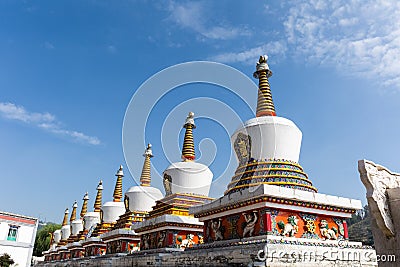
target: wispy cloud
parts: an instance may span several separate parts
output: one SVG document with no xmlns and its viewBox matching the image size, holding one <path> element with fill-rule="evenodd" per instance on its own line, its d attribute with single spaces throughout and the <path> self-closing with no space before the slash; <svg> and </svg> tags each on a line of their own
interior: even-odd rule
<svg viewBox="0 0 400 267">
<path fill-rule="evenodd" d="M 31 112 L 27 111 L 23 106 L 18 106 L 12 103 L 8 103 L 0 102 L 0 115 L 6 119 L 15 120 L 28 124 L 33 125 L 47 131 L 57 135 L 66 136 L 78 142 L 85 143 L 93 145 L 99 145 L 101 142 L 97 137 L 85 135 L 86 134 L 76 131 L 68 130 L 61 127 L 61 123 L 57 120 L 55 116 L 47 112 L 43 113 Z"/>
<path fill-rule="evenodd" d="M 44 48 L 51 50 L 55 48 L 55 46 L 51 43 L 47 41 L 43 44 Z"/>
<path fill-rule="evenodd" d="M 114 54 L 118 51 L 117 50 L 116 46 L 112 45 L 108 45 L 107 48 L 108 52 L 112 54 Z"/>
<path fill-rule="evenodd" d="M 168 10 L 170 13 L 169 19 L 184 28 L 192 30 L 200 34 L 202 38 L 224 40 L 231 39 L 235 38 L 239 36 L 246 36 L 251 35 L 250 31 L 243 27 L 237 27 L 226 25 L 221 24 L 215 25 L 209 25 L 206 12 L 204 12 L 204 8 L 201 2 L 179 3 L 172 1 L 169 3 Z"/>
<path fill-rule="evenodd" d="M 243 63 L 253 64 L 257 61 L 259 56 L 265 54 L 267 50 L 269 56 L 273 55 L 276 58 L 284 57 L 287 49 L 286 43 L 282 41 L 273 41 L 266 44 L 256 47 L 252 48 L 248 50 L 236 53 L 225 53 L 214 56 L 209 59 L 213 60 L 226 63 L 244 62 Z"/>
<path fill-rule="evenodd" d="M 273 54 L 283 51 L 286 55 L 302 61 L 336 68 L 338 72 L 373 79 L 386 86 L 393 86 L 400 89 L 400 38 L 400 25 L 398 21 L 400 14 L 400 2 L 384 0 L 349 1 L 345 0 L 339 1 L 314 0 L 312 1 L 300 1 L 292 2 L 292 6 L 283 16 L 283 32 L 276 38 L 263 45 L 255 47 L 249 47 L 247 50 L 214 56 L 213 59 L 225 62 L 247 62 L 264 53 Z M 284 50 L 277 50 L 280 46 Z"/>
<path fill-rule="evenodd" d="M 303 3 L 295 8 L 291 8 L 284 24 L 286 31 L 288 43 L 294 48 L 298 56 L 305 56 L 310 61 L 335 66 L 338 70 L 368 77 L 374 77 L 386 85 L 395 85 L 400 88 L 400 31 L 400 25 L 398 21 L 400 14 L 400 2 L 383 0 L 377 1 L 336 1 L 328 2 L 320 0 L 309 3 Z"/>
</svg>

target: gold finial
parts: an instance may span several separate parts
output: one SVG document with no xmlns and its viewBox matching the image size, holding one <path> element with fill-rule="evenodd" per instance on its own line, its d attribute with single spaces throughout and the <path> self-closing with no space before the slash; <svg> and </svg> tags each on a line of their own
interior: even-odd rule
<svg viewBox="0 0 400 267">
<path fill-rule="evenodd" d="M 78 205 L 77 206 L 77 202 L 76 199 L 72 207 L 73 208 L 71 213 L 70 222 L 74 222 L 72 221 L 76 220 L 76 213 Z"/>
<path fill-rule="evenodd" d="M 116 172 L 117 179 L 114 191 L 113 197 L 114 197 L 113 201 L 116 202 L 120 202 L 122 198 L 122 179 L 124 176 L 123 171 L 123 167 L 121 164 L 117 173 Z"/>
<path fill-rule="evenodd" d="M 195 158 L 195 153 L 193 137 L 193 129 L 196 128 L 194 121 L 194 114 L 193 112 L 189 112 L 184 125 L 183 127 L 186 129 L 184 139 L 182 151 L 182 159 L 185 161 L 193 161 Z"/>
<path fill-rule="evenodd" d="M 268 78 L 272 76 L 272 72 L 269 68 L 267 62 L 268 56 L 264 55 L 265 56 L 261 56 L 256 66 L 256 70 L 253 75 L 255 78 L 259 79 L 259 87 L 258 94 L 256 117 L 265 116 L 276 116 L 276 114 L 269 83 Z"/>
<path fill-rule="evenodd" d="M 84 216 L 87 212 L 87 206 L 89 198 L 88 193 L 89 192 L 86 192 L 83 198 L 83 202 L 82 207 L 80 214 L 80 218 L 83 219 Z"/>
<path fill-rule="evenodd" d="M 151 167 L 150 158 L 154 157 L 153 156 L 151 147 L 153 146 L 149 143 L 143 155 L 145 158 L 144 162 L 140 179 L 141 186 L 150 186 L 151 184 Z"/>
<path fill-rule="evenodd" d="M 68 224 L 68 216 L 69 212 L 68 208 L 67 208 L 64 213 L 64 218 L 63 219 L 62 226 L 64 226 Z"/>
<path fill-rule="evenodd" d="M 102 181 L 101 179 L 97 187 L 97 193 L 94 205 L 94 212 L 100 212 L 102 204 L 102 192 L 103 188 Z"/>
</svg>

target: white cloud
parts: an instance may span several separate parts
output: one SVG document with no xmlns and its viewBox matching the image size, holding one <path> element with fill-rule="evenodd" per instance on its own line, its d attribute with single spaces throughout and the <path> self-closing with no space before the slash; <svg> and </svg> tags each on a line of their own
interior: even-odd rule
<svg viewBox="0 0 400 267">
<path fill-rule="evenodd" d="M 53 44 L 47 41 L 44 43 L 44 46 L 45 48 L 50 50 L 55 48 Z"/>
<path fill-rule="evenodd" d="M 107 49 L 111 54 L 115 54 L 117 52 L 117 48 L 113 45 L 109 45 L 108 44 Z"/>
<path fill-rule="evenodd" d="M 269 56 L 274 56 L 277 58 L 284 57 L 287 48 L 285 42 L 275 41 L 253 48 L 249 49 L 249 50 L 237 53 L 226 53 L 220 54 L 211 58 L 211 60 L 227 63 L 244 62 L 244 63 L 255 64 L 255 63 L 260 55 L 264 55 L 267 51 Z"/>
<path fill-rule="evenodd" d="M 280 33 L 281 37 L 271 40 L 266 44 L 248 49 L 240 52 L 217 55 L 213 59 L 225 62 L 247 62 L 265 53 L 272 54 L 276 53 L 277 44 L 283 48 L 286 55 L 298 59 L 315 64 L 334 67 L 341 73 L 370 79 L 384 85 L 400 89 L 400 38 L 400 2 L 387 0 L 339 1 L 312 0 L 314 1 L 295 1 L 284 15 L 283 22 L 284 31 Z"/>
<path fill-rule="evenodd" d="M 207 21 L 210 19 L 205 11 L 201 2 L 177 3 L 172 1 L 169 3 L 168 10 L 170 13 L 169 19 L 176 23 L 184 28 L 190 29 L 200 34 L 203 38 L 224 40 L 231 39 L 241 36 L 247 36 L 251 34 L 249 30 L 243 27 L 235 27 L 221 24 L 217 25 L 207 25 Z"/>
<path fill-rule="evenodd" d="M 0 115 L 5 118 L 12 120 L 16 120 L 24 123 L 33 125 L 54 134 L 65 136 L 69 137 L 76 141 L 93 145 L 100 145 L 100 140 L 96 137 L 88 136 L 83 133 L 75 131 L 67 130 L 62 128 L 59 121 L 55 117 L 55 116 L 49 113 L 41 113 L 31 112 L 27 111 L 24 107 L 16 105 L 12 103 L 8 103 L 0 102 Z"/>
<path fill-rule="evenodd" d="M 288 38 L 289 45 L 295 49 L 297 56 L 304 56 L 309 61 L 333 66 L 342 72 L 377 79 L 385 85 L 394 85 L 400 89 L 400 45 L 400 25 L 398 21 L 400 14 L 400 2 L 383 0 L 377 1 L 333 1 L 328 4 L 324 1 L 319 0 L 308 3 L 303 3 L 295 8 L 291 8 L 284 24 Z"/>
</svg>

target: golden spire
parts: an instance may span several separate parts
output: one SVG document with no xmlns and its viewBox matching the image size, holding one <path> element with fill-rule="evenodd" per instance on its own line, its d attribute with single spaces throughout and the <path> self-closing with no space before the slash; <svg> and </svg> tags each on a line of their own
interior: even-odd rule
<svg viewBox="0 0 400 267">
<path fill-rule="evenodd" d="M 68 223 L 68 216 L 69 212 L 68 207 L 65 211 L 63 220 L 62 225 L 63 226 L 67 225 Z"/>
<path fill-rule="evenodd" d="M 151 147 L 153 146 L 150 144 L 148 144 L 146 149 L 143 155 L 145 158 L 141 175 L 140 180 L 141 186 L 150 186 L 151 184 L 151 167 L 150 158 L 154 157 L 153 156 Z"/>
<path fill-rule="evenodd" d="M 102 192 L 103 188 L 102 184 L 102 180 L 101 179 L 97 187 L 97 193 L 94 205 L 94 212 L 99 212 L 101 211 L 102 201 Z"/>
<path fill-rule="evenodd" d="M 120 167 L 118 171 L 115 176 L 117 176 L 117 179 L 114 191 L 113 198 L 114 198 L 113 201 L 116 202 L 120 202 L 122 198 L 122 179 L 124 176 L 123 171 L 123 167 L 121 164 Z"/>
<path fill-rule="evenodd" d="M 275 109 L 273 101 L 269 83 L 268 78 L 272 76 L 272 72 L 269 68 L 267 62 L 268 56 L 264 55 L 265 56 L 260 56 L 259 62 L 257 62 L 256 70 L 253 75 L 255 78 L 259 79 L 259 84 L 258 97 L 257 104 L 256 117 L 265 116 L 276 116 Z"/>
<path fill-rule="evenodd" d="M 193 161 L 195 158 L 195 153 L 193 137 L 193 129 L 197 127 L 195 126 L 194 121 L 194 114 L 193 112 L 189 112 L 188 117 L 187 115 L 186 121 L 183 127 L 186 128 L 183 145 L 182 152 L 182 159 L 185 161 Z"/>
<path fill-rule="evenodd" d="M 84 216 L 87 212 L 87 206 L 89 198 L 88 193 L 89 192 L 86 192 L 83 198 L 83 202 L 82 207 L 80 214 L 80 218 L 83 219 Z"/>
<path fill-rule="evenodd" d="M 76 199 L 72 207 L 73 208 L 71 213 L 70 222 L 71 224 L 75 219 L 76 221 L 76 213 L 78 205 L 77 206 L 77 202 Z"/>
</svg>

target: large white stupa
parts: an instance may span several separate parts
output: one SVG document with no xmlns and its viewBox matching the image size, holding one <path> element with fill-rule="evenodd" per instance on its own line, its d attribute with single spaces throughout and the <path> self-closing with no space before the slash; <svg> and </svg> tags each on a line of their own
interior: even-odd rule
<svg viewBox="0 0 400 267">
<path fill-rule="evenodd" d="M 225 193 L 228 194 L 264 184 L 274 185 L 311 192 L 317 192 L 317 190 L 313 185 L 302 168 L 298 163 L 300 152 L 302 137 L 302 133 L 295 123 L 286 118 L 276 116 L 275 109 L 268 79 L 273 74 L 267 63 L 268 56 L 261 56 L 253 76 L 259 80 L 259 86 L 256 117 L 248 120 L 240 127 L 235 132 L 231 138 L 233 146 L 235 150 L 239 165 Z"/>
<path fill-rule="evenodd" d="M 204 235 L 205 245 L 201 246 L 210 250 L 222 246 L 223 256 L 232 247 L 244 247 L 236 250 L 239 254 L 253 250 L 259 243 L 264 260 L 258 255 L 259 262 L 263 266 L 308 266 L 313 261 L 312 266 L 339 265 L 347 266 L 354 265 L 363 265 L 358 257 L 355 264 L 347 256 L 351 254 L 373 253 L 364 249 L 360 243 L 348 241 L 347 221 L 361 206 L 361 202 L 357 200 L 317 193 L 317 189 L 312 184 L 298 162 L 301 146 L 302 134 L 298 127 L 289 119 L 276 116 L 275 109 L 268 79 L 272 74 L 267 63 L 267 56 L 260 56 L 254 75 L 259 81 L 256 117 L 245 122 L 232 136 L 232 142 L 238 161 L 238 166 L 223 196 L 212 202 L 190 208 L 190 213 L 204 223 Z M 287 253 L 283 256 L 273 255 L 277 251 L 289 251 L 292 255 L 319 254 L 315 258 L 322 258 L 317 261 L 310 260 L 288 260 Z M 330 253 L 336 254 L 335 263 L 323 255 Z"/>
<path fill-rule="evenodd" d="M 196 127 L 194 121 L 194 113 L 190 111 L 183 127 L 186 129 L 182 151 L 182 162 L 172 163 L 163 173 L 164 184 L 166 195 L 177 193 L 187 193 L 208 196 L 213 177 L 213 174 L 207 166 L 203 164 L 195 162 L 195 154 L 193 136 L 193 131 Z"/>
</svg>

